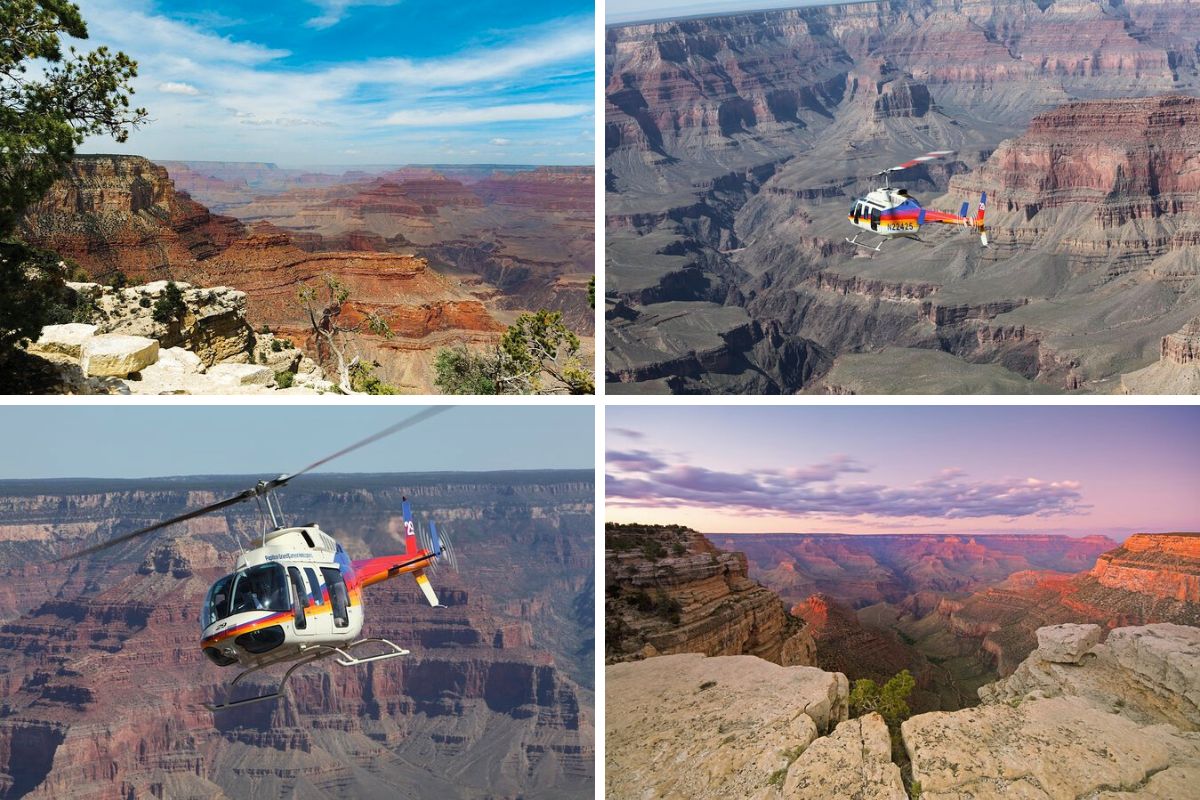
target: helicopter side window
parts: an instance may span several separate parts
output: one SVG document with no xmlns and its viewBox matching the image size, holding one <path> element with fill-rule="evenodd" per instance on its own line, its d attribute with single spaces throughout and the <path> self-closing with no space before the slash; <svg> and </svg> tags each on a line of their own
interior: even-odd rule
<svg viewBox="0 0 1200 800">
<path fill-rule="evenodd" d="M 275 562 L 256 566 L 235 574 L 236 579 L 233 590 L 232 613 L 260 610 L 281 611 L 290 611 L 287 589 L 287 579 L 283 567 Z"/>
<path fill-rule="evenodd" d="M 304 585 L 304 581 L 300 571 L 297 567 L 288 567 L 288 573 L 292 583 L 294 601 L 292 608 L 294 616 L 294 623 L 297 630 L 306 628 L 305 606 L 307 605 L 307 592 Z"/>
<path fill-rule="evenodd" d="M 211 587 L 205 600 L 201 616 L 202 628 L 206 628 L 210 625 L 229 615 L 229 592 L 234 576 L 229 575 L 222 578 Z"/>
<path fill-rule="evenodd" d="M 870 216 L 870 226 L 872 230 L 877 230 L 880 220 L 880 213 L 879 209 L 872 209 Z"/>
<path fill-rule="evenodd" d="M 342 574 L 338 569 L 322 567 L 321 571 L 328 589 L 333 611 L 335 627 L 348 627 L 348 611 L 349 601 L 346 586 Z"/>
<path fill-rule="evenodd" d="M 304 571 L 308 578 L 309 584 L 312 589 L 314 604 L 318 606 L 323 605 L 323 600 L 322 593 L 319 581 L 315 572 L 312 568 L 306 567 Z"/>
</svg>

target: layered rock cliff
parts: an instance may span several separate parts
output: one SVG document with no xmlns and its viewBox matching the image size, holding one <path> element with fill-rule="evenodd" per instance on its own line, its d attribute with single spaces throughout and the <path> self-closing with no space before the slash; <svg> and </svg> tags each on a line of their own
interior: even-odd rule
<svg viewBox="0 0 1200 800">
<path fill-rule="evenodd" d="M 983 647 L 995 657 L 1000 674 L 1007 675 L 1036 647 L 1035 630 L 1044 625 L 1063 623 L 1096 623 L 1105 628 L 1163 622 L 1200 626 L 1200 600 L 1195 591 L 1200 574 L 1197 544 L 1200 534 L 1135 534 L 1121 546 L 1101 555 L 1091 570 L 1072 575 L 1041 572 L 1018 572 L 1005 581 L 959 600 L 945 600 L 937 609 L 956 633 L 981 639 Z"/>
<path fill-rule="evenodd" d="M 215 256 L 244 235 L 245 227 L 233 217 L 214 215 L 185 193 L 177 192 L 165 169 L 140 156 L 82 155 L 72 161 L 68 176 L 54 184 L 43 199 L 28 209 L 19 231 L 28 242 L 53 251 L 83 266 L 95 277 L 110 278 L 119 272 L 136 281 L 184 278 L 194 262 Z"/>
<path fill-rule="evenodd" d="M 411 581 L 386 582 L 366 592 L 367 635 L 386 636 L 412 650 L 412 656 L 357 668 L 311 667 L 294 675 L 286 698 L 214 715 L 199 704 L 219 697 L 235 671 L 220 672 L 199 654 L 195 614 L 209 583 L 231 566 L 232 533 L 256 531 L 254 514 L 211 515 L 188 523 L 163 537 L 107 552 L 84 563 L 49 565 L 46 558 L 105 537 L 131 520 L 161 518 L 246 485 L 247 478 L 117 482 L 4 482 L 0 487 L 0 546 L 19 563 L 37 562 L 41 576 L 5 568 L 5 583 L 22 588 L 21 597 L 5 598 L 0 645 L 8 655 L 0 679 L 0 792 L 1 796 L 116 798 L 135 796 L 307 796 L 336 791 L 369 798 L 405 795 L 592 797 L 591 622 L 577 610 L 591 591 L 591 549 L 580 546 L 591 530 L 593 488 L 586 473 L 553 473 L 359 476 L 351 489 L 342 478 L 322 478 L 289 494 L 290 512 L 323 523 L 356 558 L 394 551 L 401 494 L 445 524 L 465 562 L 461 575 L 443 570 L 432 577 L 446 608 L 430 610 Z M 250 681 L 264 691 L 273 678 L 265 674 Z"/>
<path fill-rule="evenodd" d="M 815 664 L 814 642 L 799 620 L 789 615 L 777 595 L 748 578 L 745 555 L 722 551 L 712 546 L 702 534 L 677 526 L 610 525 L 606 526 L 605 559 L 605 599 L 606 661 L 614 662 L 675 653 L 702 653 L 708 655 L 753 655 L 781 665 Z"/>
<path fill-rule="evenodd" d="M 1163 356 L 1164 342 L 1197 316 L 1197 215 L 1192 190 L 1200 33 L 1188 2 L 967 2 L 908 0 L 730 14 L 609 27 L 607 34 L 608 345 L 609 381 L 626 392 L 826 392 L 831 393 L 1190 392 L 1200 390 L 1200 371 Z M 923 244 L 898 240 L 871 254 L 846 244 L 846 208 L 879 182 L 876 172 L 934 148 L 958 155 L 900 173 L 900 183 L 927 206 L 950 211 L 988 191 L 992 248 L 947 228 L 922 230 Z M 679 324 L 658 305 L 688 302 L 692 329 L 718 328 L 736 310 L 751 331 L 777 326 L 788 335 L 773 345 L 759 336 L 728 345 L 724 358 L 695 366 L 693 337 L 673 335 Z M 809 347 L 827 357 L 783 380 L 765 368 L 772 350 Z"/>
</svg>

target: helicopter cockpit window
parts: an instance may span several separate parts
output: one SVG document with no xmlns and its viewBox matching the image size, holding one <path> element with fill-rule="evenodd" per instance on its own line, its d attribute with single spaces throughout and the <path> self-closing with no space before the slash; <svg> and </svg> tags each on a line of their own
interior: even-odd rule
<svg viewBox="0 0 1200 800">
<path fill-rule="evenodd" d="M 205 600 L 201 617 L 202 627 L 206 627 L 223 618 L 228 616 L 228 606 L 229 592 L 234 576 L 229 575 L 222 578 L 212 586 Z"/>
<path fill-rule="evenodd" d="M 202 614 L 202 623 L 206 627 L 233 614 L 258 610 L 285 611 L 291 610 L 287 586 L 287 575 L 279 564 L 270 563 L 257 566 L 226 576 L 215 583 L 206 598 Z"/>
<path fill-rule="evenodd" d="M 286 574 L 279 564 L 272 563 L 256 566 L 235 574 L 235 582 L 233 587 L 231 613 L 260 610 L 281 611 L 291 610 L 288 599 Z"/>
</svg>

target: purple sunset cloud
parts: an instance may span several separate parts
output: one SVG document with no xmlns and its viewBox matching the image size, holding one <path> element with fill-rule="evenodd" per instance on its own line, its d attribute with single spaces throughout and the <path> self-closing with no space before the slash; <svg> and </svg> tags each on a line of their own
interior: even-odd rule
<svg viewBox="0 0 1200 800">
<path fill-rule="evenodd" d="M 867 468 L 843 455 L 815 465 L 775 470 L 730 472 L 686 465 L 669 465 L 664 455 L 635 449 L 627 452 L 609 451 L 606 493 L 610 503 L 631 507 L 740 508 L 749 513 L 816 514 L 849 517 L 863 515 L 894 518 L 909 517 L 964 519 L 997 516 L 1012 518 L 1066 514 L 1084 509 L 1079 482 L 1068 480 L 1043 480 L 1032 477 L 973 480 L 961 469 L 948 469 L 904 488 L 865 483 L 841 483 L 844 475 L 868 472 Z"/>
</svg>

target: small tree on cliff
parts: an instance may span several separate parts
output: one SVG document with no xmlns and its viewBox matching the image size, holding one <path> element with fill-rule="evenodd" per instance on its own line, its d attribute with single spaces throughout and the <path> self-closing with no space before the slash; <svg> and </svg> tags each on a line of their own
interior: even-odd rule
<svg viewBox="0 0 1200 800">
<path fill-rule="evenodd" d="M 303 284 L 298 292 L 298 299 L 309 320 L 314 340 L 317 360 L 323 366 L 336 367 L 339 388 L 345 393 L 392 394 L 396 391 L 373 376 L 373 365 L 364 364 L 358 352 L 358 337 L 364 330 L 387 339 L 392 338 L 393 334 L 387 322 L 375 312 L 369 312 L 357 321 L 351 321 L 349 313 L 350 290 L 333 275 L 326 273 L 318 285 Z"/>
<path fill-rule="evenodd" d="M 580 355 L 581 341 L 562 321 L 561 312 L 541 311 L 523 314 L 507 330 L 492 352 L 473 352 L 464 347 L 440 351 L 435 362 L 436 384 L 445 394 L 590 394 L 595 392 L 594 379 Z"/>
<path fill-rule="evenodd" d="M 131 80 L 136 74 L 136 63 L 123 53 L 110 53 L 105 47 L 83 54 L 70 47 L 64 57 L 61 35 L 87 39 L 87 29 L 76 5 L 65 0 L 3 0 L 0 4 L 0 246 L 0 361 L 6 361 L 18 343 L 34 336 L 48 318 L 45 313 L 47 290 L 61 288 L 64 273 L 57 259 L 48 259 L 11 238 L 25 209 L 43 195 L 73 157 L 76 148 L 88 135 L 108 134 L 123 142 L 131 129 L 146 119 L 145 109 L 130 109 Z"/>
</svg>

